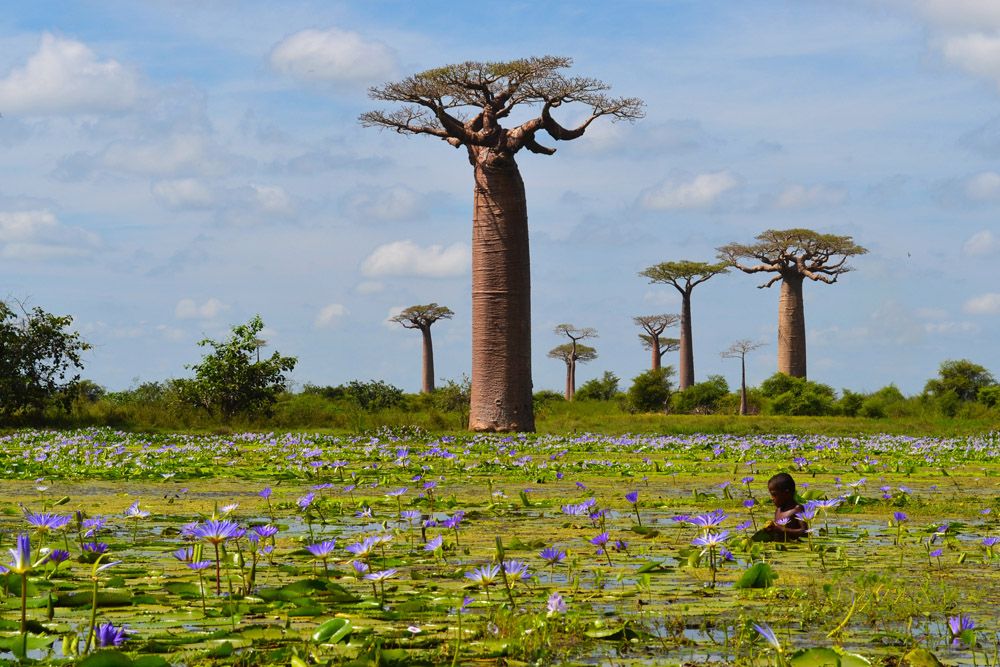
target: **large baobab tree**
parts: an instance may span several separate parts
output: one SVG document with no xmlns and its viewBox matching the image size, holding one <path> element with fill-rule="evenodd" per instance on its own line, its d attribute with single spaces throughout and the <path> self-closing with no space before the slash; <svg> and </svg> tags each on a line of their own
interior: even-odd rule
<svg viewBox="0 0 1000 667">
<path fill-rule="evenodd" d="M 577 360 L 589 361 L 596 357 L 596 352 L 591 348 L 587 348 L 594 355 L 589 358 L 582 358 L 578 352 L 578 347 L 584 347 L 578 341 L 597 337 L 597 331 L 592 328 L 578 328 L 571 324 L 558 324 L 553 331 L 558 335 L 565 335 L 572 341 L 567 344 L 569 351 L 568 355 L 556 357 L 566 361 L 567 367 L 566 401 L 572 401 L 575 394 L 576 377 L 575 373 Z M 553 352 L 561 348 L 556 347 L 548 356 L 553 356 Z"/>
<path fill-rule="evenodd" d="M 641 272 L 640 275 L 648 278 L 652 283 L 662 283 L 671 285 L 680 293 L 682 302 L 680 320 L 680 334 L 679 389 L 683 391 L 694 384 L 695 380 L 691 312 L 691 295 L 695 287 L 719 274 L 727 272 L 727 265 L 723 263 L 709 263 L 685 261 L 673 261 L 654 265 Z"/>
<path fill-rule="evenodd" d="M 504 62 L 468 62 L 437 68 L 370 90 L 371 98 L 405 105 L 393 111 L 370 111 L 361 116 L 362 125 L 387 128 L 402 134 L 423 134 L 438 138 L 457 148 L 464 146 L 475 176 L 472 245 L 472 386 L 470 428 L 474 430 L 507 431 L 533 431 L 531 367 L 529 245 L 525 189 L 514 155 L 523 150 L 550 156 L 556 149 L 540 144 L 542 131 L 557 142 L 580 138 L 595 119 L 606 116 L 614 120 L 633 120 L 642 117 L 642 102 L 634 98 L 609 98 L 607 85 L 595 79 L 565 76 L 561 71 L 573 64 L 570 58 L 545 56 Z M 572 129 L 565 128 L 552 116 L 553 110 L 575 103 L 586 108 L 584 120 Z M 525 120 L 525 109 L 533 107 L 538 110 Z M 502 125 L 514 115 L 520 122 Z"/>
<path fill-rule="evenodd" d="M 450 308 L 433 303 L 424 305 L 415 305 L 407 308 L 391 318 L 390 321 L 398 323 L 406 328 L 419 330 L 423 336 L 422 393 L 432 393 L 434 389 L 434 364 L 431 326 L 439 320 L 452 318 L 454 314 Z"/>
<path fill-rule="evenodd" d="M 735 342 L 728 348 L 720 353 L 722 358 L 738 358 L 741 362 L 741 395 L 739 413 L 741 415 L 746 415 L 748 411 L 746 384 L 746 377 L 745 358 L 748 353 L 763 346 L 764 342 L 757 342 L 746 339 L 742 339 Z"/>
<path fill-rule="evenodd" d="M 675 339 L 662 337 L 663 332 L 669 327 L 674 325 L 678 322 L 679 316 L 675 314 L 659 314 L 646 316 L 637 316 L 633 318 L 634 323 L 642 328 L 645 333 L 639 335 L 645 348 L 651 350 L 651 370 L 658 370 L 661 366 L 662 357 L 666 352 L 678 349 L 674 344 L 680 342 Z"/>
<path fill-rule="evenodd" d="M 592 347 L 574 342 L 560 345 L 549 351 L 548 357 L 562 360 L 566 365 L 566 379 L 564 396 L 567 401 L 572 401 L 575 394 L 575 371 L 576 363 L 590 362 L 598 357 L 597 351 Z"/>
<path fill-rule="evenodd" d="M 845 264 L 849 257 L 865 254 L 867 250 L 854 242 L 851 236 L 823 234 L 807 229 L 768 230 L 758 235 L 754 244 L 732 243 L 719 248 L 719 257 L 728 264 L 746 273 L 775 273 L 773 277 L 758 288 L 768 288 L 781 280 L 778 323 L 778 371 L 793 377 L 807 377 L 806 339 L 803 294 L 803 284 L 805 279 L 832 284 L 852 269 Z"/>
</svg>

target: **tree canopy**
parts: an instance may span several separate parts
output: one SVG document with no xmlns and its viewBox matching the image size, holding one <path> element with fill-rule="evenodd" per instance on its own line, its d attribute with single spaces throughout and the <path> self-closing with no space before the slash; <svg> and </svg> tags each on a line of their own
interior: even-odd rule
<svg viewBox="0 0 1000 667">
<path fill-rule="evenodd" d="M 710 279 L 716 275 L 727 273 L 729 264 L 726 262 L 714 263 L 686 261 L 678 261 L 664 262 L 647 268 L 638 274 L 647 278 L 654 283 L 662 283 L 672 285 L 683 294 L 690 294 L 694 287 Z"/>
<path fill-rule="evenodd" d="M 572 140 L 582 135 L 590 124 L 599 117 L 608 116 L 615 120 L 633 120 L 643 117 L 643 103 L 638 98 L 611 98 L 605 95 L 610 86 L 596 79 L 566 76 L 559 71 L 572 66 L 572 58 L 544 56 L 501 62 L 465 62 L 428 70 L 399 81 L 370 89 L 369 94 L 375 100 L 404 103 L 404 107 L 391 111 L 370 111 L 360 116 L 362 125 L 388 128 L 402 134 L 425 134 L 437 137 L 454 146 L 494 148 L 513 154 L 523 148 L 535 153 L 550 155 L 556 150 L 537 143 L 536 134 L 543 130 L 554 140 Z M 552 117 L 552 110 L 568 103 L 579 103 L 590 107 L 590 114 L 576 127 L 567 129 Z M 509 128 L 502 127 L 500 121 L 509 117 L 518 105 L 542 106 L 538 115 Z"/>
<path fill-rule="evenodd" d="M 830 234 L 823 234 L 807 229 L 796 228 L 785 230 L 768 230 L 756 236 L 756 243 L 748 244 L 731 243 L 718 248 L 719 256 L 725 264 L 730 265 L 746 273 L 773 272 L 778 274 L 759 287 L 764 288 L 769 287 L 789 274 L 797 274 L 815 281 L 831 284 L 836 282 L 839 276 L 852 270 L 845 262 L 851 257 L 866 254 L 867 250 L 854 242 L 852 237 Z M 758 263 L 745 263 L 740 260 L 751 260 Z"/>
<path fill-rule="evenodd" d="M 547 356 L 564 361 L 568 365 L 577 362 L 588 362 L 597 358 L 598 354 L 595 348 L 582 344 L 577 343 L 575 346 L 575 354 L 573 343 L 566 343 L 555 347 L 549 351 Z"/>
<path fill-rule="evenodd" d="M 452 318 L 454 314 L 450 308 L 443 306 L 439 306 L 436 302 L 424 305 L 416 305 L 406 308 L 398 314 L 390 318 L 390 321 L 401 324 L 404 328 L 419 329 L 426 329 L 439 320 Z"/>
<path fill-rule="evenodd" d="M 6 418 L 40 412 L 54 399 L 61 397 L 69 398 L 81 378 L 74 370 L 83 368 L 81 353 L 90 349 L 90 345 L 82 340 L 77 332 L 68 330 L 74 319 L 70 316 L 57 316 L 37 307 L 27 311 L 22 306 L 20 314 L 7 303 L 0 301 L 0 417 Z"/>
<path fill-rule="evenodd" d="M 236 415 L 259 411 L 268 415 L 280 392 L 285 390 L 285 374 L 293 370 L 297 362 L 297 358 L 281 356 L 276 350 L 269 358 L 254 362 L 254 355 L 258 349 L 258 334 L 265 328 L 262 320 L 258 314 L 247 323 L 232 327 L 232 335 L 227 341 L 201 340 L 199 346 L 211 348 L 199 364 L 188 366 L 195 374 L 195 378 L 176 381 L 183 401 L 229 420 Z"/>
<path fill-rule="evenodd" d="M 996 385 L 996 379 L 986 368 L 967 359 L 949 360 L 942 362 L 939 368 L 939 377 L 931 379 L 926 383 L 924 393 L 940 398 L 952 392 L 961 401 L 972 401 L 977 400 L 980 390 Z"/>
</svg>

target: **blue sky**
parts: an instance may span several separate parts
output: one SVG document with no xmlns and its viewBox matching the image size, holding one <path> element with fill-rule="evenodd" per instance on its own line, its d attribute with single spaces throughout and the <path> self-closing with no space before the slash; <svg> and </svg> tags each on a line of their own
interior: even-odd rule
<svg viewBox="0 0 1000 667">
<path fill-rule="evenodd" d="M 1000 5 L 990 0 L 802 0 L 776 1 L 486 2 L 472 12 L 437 2 L 13 2 L 0 17 L 0 293 L 73 318 L 94 349 L 87 354 L 85 376 L 112 389 L 184 375 L 201 354 L 198 339 L 226 337 L 229 327 L 261 313 L 270 350 L 298 356 L 295 383 L 338 384 L 354 379 L 382 379 L 414 392 L 420 385 L 420 335 L 385 321 L 403 306 L 434 301 L 453 308 L 456 318 L 434 326 L 437 375 L 454 379 L 469 371 L 472 172 L 464 155 L 440 141 L 361 128 L 356 116 L 373 107 L 366 88 L 445 63 L 553 54 L 573 57 L 575 73 L 608 81 L 615 94 L 644 98 L 648 115 L 636 124 L 597 123 L 578 141 L 561 143 L 555 156 L 518 154 L 527 193 L 532 245 L 534 387 L 561 390 L 564 368 L 545 353 L 562 342 L 551 330 L 563 321 L 598 329 L 598 359 L 577 371 L 580 383 L 610 369 L 626 382 L 648 365 L 632 316 L 678 311 L 673 289 L 646 283 L 637 272 L 662 260 L 713 260 L 716 247 L 773 228 L 806 227 L 852 237 L 870 250 L 838 284 L 805 286 L 810 378 L 840 387 L 871 391 L 894 381 L 906 393 L 918 392 L 944 359 L 968 357 L 1000 374 L 1000 289 L 994 268 L 1000 254 Z M 736 338 L 767 342 L 749 359 L 749 380 L 755 384 L 774 372 L 778 289 L 758 290 L 759 276 L 730 274 L 696 288 L 693 308 L 697 377 L 720 372 L 736 385 L 739 365 L 718 356 Z M 563 109 L 567 124 L 584 111 Z"/>
</svg>

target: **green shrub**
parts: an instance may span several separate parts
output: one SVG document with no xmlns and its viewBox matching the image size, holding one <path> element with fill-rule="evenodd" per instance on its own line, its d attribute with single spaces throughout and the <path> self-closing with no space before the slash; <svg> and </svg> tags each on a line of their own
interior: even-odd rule
<svg viewBox="0 0 1000 667">
<path fill-rule="evenodd" d="M 626 395 L 626 409 L 631 412 L 664 412 L 668 406 L 672 389 L 671 378 L 675 370 L 669 365 L 656 370 L 650 370 L 635 377 Z"/>
<path fill-rule="evenodd" d="M 601 378 L 597 378 L 589 380 L 582 385 L 575 393 L 574 400 L 613 400 L 619 393 L 619 384 L 620 380 L 613 372 L 605 371 Z"/>
<path fill-rule="evenodd" d="M 345 395 L 356 402 L 363 410 L 371 412 L 404 405 L 405 399 L 403 390 L 381 380 L 376 380 L 365 382 L 354 380 L 345 385 Z"/>
<path fill-rule="evenodd" d="M 835 414 L 836 410 L 834 390 L 829 386 L 780 373 L 776 373 L 761 384 L 760 390 L 762 395 L 769 400 L 769 410 L 772 414 L 798 416 L 818 416 Z"/>
<path fill-rule="evenodd" d="M 724 377 L 720 375 L 712 375 L 704 382 L 695 384 L 685 390 L 674 393 L 670 399 L 671 411 L 677 413 L 690 413 L 705 414 L 717 412 L 720 401 L 729 394 L 729 387 Z"/>
</svg>

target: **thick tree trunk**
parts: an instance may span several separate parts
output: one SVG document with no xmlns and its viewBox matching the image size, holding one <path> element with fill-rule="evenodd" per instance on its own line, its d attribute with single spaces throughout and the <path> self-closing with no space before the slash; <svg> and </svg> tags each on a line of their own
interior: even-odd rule
<svg viewBox="0 0 1000 667">
<path fill-rule="evenodd" d="M 789 272 L 782 275 L 781 291 L 779 301 L 778 330 L 778 371 L 794 377 L 806 378 L 806 341 L 803 294 L 803 276 L 796 272 Z"/>
<path fill-rule="evenodd" d="M 745 367 L 745 355 L 741 357 L 741 392 L 740 409 L 739 414 L 744 417 L 747 413 L 748 409 L 746 388 Z"/>
<path fill-rule="evenodd" d="M 434 389 L 434 363 L 432 339 L 430 325 L 420 329 L 423 336 L 423 370 L 422 393 L 433 393 Z"/>
<path fill-rule="evenodd" d="M 679 361 L 679 389 L 684 390 L 693 385 L 695 381 L 691 317 L 691 296 L 690 291 L 681 291 L 682 303 L 680 324 Z"/>
<path fill-rule="evenodd" d="M 651 334 L 651 344 L 652 355 L 651 359 L 653 371 L 658 371 L 661 367 L 662 352 L 660 347 L 659 338 L 657 335 Z"/>
<path fill-rule="evenodd" d="M 469 150 L 475 176 L 472 254 L 472 381 L 469 428 L 478 431 L 535 431 L 532 403 L 529 244 L 524 184 L 512 155 L 486 148 L 476 147 Z"/>
<path fill-rule="evenodd" d="M 572 362 L 566 361 L 566 376 L 564 392 L 564 397 L 566 401 L 572 400 L 573 393 L 572 389 L 573 379 L 573 367 Z"/>
</svg>

